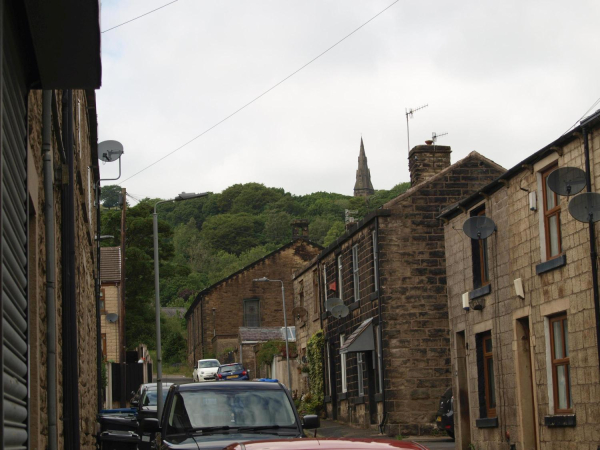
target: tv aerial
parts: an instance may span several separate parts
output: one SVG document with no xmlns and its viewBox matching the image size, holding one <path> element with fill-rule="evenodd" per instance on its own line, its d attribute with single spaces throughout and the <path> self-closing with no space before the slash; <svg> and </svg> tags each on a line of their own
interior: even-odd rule
<svg viewBox="0 0 600 450">
<path fill-rule="evenodd" d="M 410 148 L 409 129 L 409 117 L 412 118 L 414 114 L 414 112 L 421 110 L 429 106 L 426 103 L 425 105 L 412 109 L 414 108 L 405 109 L 406 120 L 407 124 L 407 134 L 408 152 L 410 152 Z"/>
<path fill-rule="evenodd" d="M 330 312 L 335 318 L 342 318 L 348 316 L 349 312 L 349 308 L 345 305 L 344 304 L 340 304 L 333 307 Z"/>
<path fill-rule="evenodd" d="M 114 313 L 111 313 L 106 315 L 106 319 L 109 323 L 113 323 L 117 322 L 118 318 L 118 314 Z"/>
<path fill-rule="evenodd" d="M 331 312 L 334 306 L 343 305 L 343 301 L 340 299 L 335 297 L 331 297 L 326 300 L 325 307 L 326 307 L 326 311 Z"/>
<path fill-rule="evenodd" d="M 579 222 L 590 223 L 600 221 L 600 194 L 598 193 L 587 192 L 578 195 L 569 202 L 568 209 L 570 214 Z"/>
<path fill-rule="evenodd" d="M 435 133 L 437 132 L 432 132 L 432 137 L 433 145 L 435 145 L 437 141 L 438 138 L 441 137 L 448 135 L 448 132 L 443 133 L 439 134 Z"/>
<path fill-rule="evenodd" d="M 293 308 L 292 313 L 293 317 L 295 317 L 297 321 L 298 320 L 305 322 L 308 316 L 308 312 L 304 307 L 300 306 Z"/>
<path fill-rule="evenodd" d="M 571 196 L 577 194 L 583 190 L 586 185 L 586 175 L 584 171 L 575 167 L 563 167 L 552 172 L 547 179 L 548 187 L 557 194 L 563 196 Z"/>
<path fill-rule="evenodd" d="M 492 235 L 495 230 L 496 232 L 496 225 L 493 220 L 488 217 L 484 216 L 473 216 L 466 220 L 463 225 L 463 231 L 468 237 L 472 239 L 482 240 Z"/>
</svg>

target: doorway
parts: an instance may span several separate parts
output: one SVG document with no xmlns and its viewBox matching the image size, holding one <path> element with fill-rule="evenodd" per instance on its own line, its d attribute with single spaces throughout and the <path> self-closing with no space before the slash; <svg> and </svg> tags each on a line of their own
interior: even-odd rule
<svg viewBox="0 0 600 450">
<path fill-rule="evenodd" d="M 529 317 L 524 317 L 516 320 L 515 335 L 516 341 L 517 379 L 519 406 L 519 414 L 521 437 L 524 450 L 537 450 L 537 429 L 535 415 L 535 407 L 533 383 L 532 359 L 531 348 L 531 339 L 529 321 Z"/>
<path fill-rule="evenodd" d="M 457 382 L 458 392 L 454 393 L 455 423 L 456 448 L 462 450 L 468 450 L 471 443 L 470 414 L 470 406 L 468 386 L 468 380 L 465 331 L 456 332 L 457 371 Z M 458 411 L 455 410 L 458 406 Z"/>
</svg>

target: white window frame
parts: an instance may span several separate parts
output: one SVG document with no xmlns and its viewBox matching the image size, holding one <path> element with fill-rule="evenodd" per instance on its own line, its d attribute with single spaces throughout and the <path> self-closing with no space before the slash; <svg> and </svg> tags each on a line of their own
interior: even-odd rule
<svg viewBox="0 0 600 450">
<path fill-rule="evenodd" d="M 339 255 L 337 259 L 338 263 L 338 294 L 340 299 L 343 300 L 343 287 L 342 289 L 343 281 L 343 270 L 342 259 L 342 255 Z"/>
<path fill-rule="evenodd" d="M 542 174 L 547 167 L 557 162 L 558 160 L 558 153 L 554 153 L 535 163 L 533 169 L 536 176 L 537 188 L 537 209 L 539 233 L 540 253 L 541 262 L 545 262 L 549 260 L 547 256 L 546 241 L 546 232 L 544 222 L 544 211 L 543 182 Z"/>
<path fill-rule="evenodd" d="M 356 302 L 360 300 L 360 278 L 359 274 L 358 253 L 358 244 L 355 244 L 352 248 L 352 254 L 353 268 L 352 266 L 353 273 L 354 295 L 354 301 Z"/>
<path fill-rule="evenodd" d="M 346 359 L 347 355 L 345 353 L 340 355 L 341 357 L 341 385 L 342 393 L 346 393 L 347 391 L 347 370 Z M 343 334 L 341 335 L 340 336 L 340 348 L 344 345 L 345 339 L 345 335 Z"/>
<path fill-rule="evenodd" d="M 376 230 L 372 231 L 373 253 L 374 275 L 374 291 L 378 291 L 379 288 L 378 283 L 378 249 L 377 234 Z"/>
<path fill-rule="evenodd" d="M 365 355 L 361 352 L 357 352 L 357 375 L 358 391 L 358 395 L 362 397 L 363 395 L 364 397 L 364 377 L 363 372 L 364 368 L 363 355 Z"/>
<path fill-rule="evenodd" d="M 548 410 L 550 415 L 561 414 L 556 412 L 556 403 L 554 396 L 554 383 L 552 361 L 552 350 L 551 337 L 550 322 L 552 317 L 561 314 L 566 314 L 568 319 L 570 315 L 568 308 L 565 310 L 552 310 L 549 309 L 541 312 L 544 314 L 544 331 L 546 347 L 546 371 L 547 381 L 548 403 Z"/>
<path fill-rule="evenodd" d="M 327 283 L 326 268 L 326 264 L 324 264 L 323 267 L 323 311 L 327 311 L 326 307 L 327 299 Z"/>
<path fill-rule="evenodd" d="M 376 348 L 374 353 L 373 351 L 374 358 L 376 359 L 374 367 L 376 367 L 377 375 L 379 382 L 378 390 L 377 393 L 383 393 L 383 374 L 381 366 L 382 347 L 381 346 L 381 336 L 379 330 L 380 325 L 375 325 L 374 329 L 375 331 L 375 340 Z"/>
</svg>

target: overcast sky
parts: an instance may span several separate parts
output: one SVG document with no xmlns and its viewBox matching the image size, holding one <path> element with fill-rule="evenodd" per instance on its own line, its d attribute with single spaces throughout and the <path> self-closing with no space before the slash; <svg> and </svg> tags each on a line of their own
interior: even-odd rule
<svg viewBox="0 0 600 450">
<path fill-rule="evenodd" d="M 258 182 L 299 195 L 320 191 L 352 195 L 362 134 L 374 189 L 387 189 L 408 180 L 406 110 L 429 104 L 410 119 L 410 146 L 421 144 L 434 133 L 449 133 L 437 142 L 452 147 L 452 163 L 475 150 L 508 169 L 557 138 L 570 128 L 600 97 L 600 34 L 598 30 L 600 3 L 596 0 L 572 2 L 551 0 L 455 1 L 402 0 L 310 65 L 236 115 L 146 171 L 133 175 L 197 136 L 263 93 L 394 2 L 388 0 L 180 0 L 173 4 L 102 35 L 103 86 L 98 92 L 99 141 L 114 139 L 124 144 L 121 184 L 136 197 L 171 197 L 180 192 L 219 192 L 236 183 Z M 103 0 L 101 30 L 105 30 L 165 4 L 170 0 Z M 101 178 L 115 177 L 119 166 L 114 163 L 101 166 Z"/>
</svg>

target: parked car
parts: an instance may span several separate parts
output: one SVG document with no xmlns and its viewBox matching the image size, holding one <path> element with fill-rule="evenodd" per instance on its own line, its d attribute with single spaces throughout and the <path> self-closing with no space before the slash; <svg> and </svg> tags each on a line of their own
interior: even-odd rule
<svg viewBox="0 0 600 450">
<path fill-rule="evenodd" d="M 415 442 L 403 441 L 388 439 L 354 438 L 350 439 L 328 438 L 311 439 L 300 439 L 269 441 L 259 441 L 249 442 L 242 444 L 234 444 L 227 447 L 226 450 L 263 450 L 267 448 L 270 450 L 378 450 L 393 449 L 416 450 L 427 450 L 427 447 Z"/>
<path fill-rule="evenodd" d="M 454 440 L 454 420 L 453 401 L 454 401 L 451 388 L 448 388 L 445 392 L 441 397 L 440 402 L 440 406 L 437 412 L 436 416 L 436 422 L 438 429 L 444 431 Z"/>
<path fill-rule="evenodd" d="M 282 384 L 251 381 L 233 381 L 228 383 L 212 383 L 172 385 L 167 396 L 162 417 L 157 419 L 147 419 L 149 430 L 154 423 L 154 431 L 159 433 L 156 440 L 157 448 L 164 450 L 170 449 L 189 450 L 222 449 L 233 443 L 241 443 L 253 440 L 290 439 L 304 437 L 303 429 L 313 429 L 321 426 L 317 415 L 299 416 L 289 392 Z"/>
<path fill-rule="evenodd" d="M 138 449 L 142 450 L 151 449 L 151 442 L 154 441 L 154 433 L 146 429 L 146 419 L 151 418 L 157 418 L 158 383 L 151 383 L 149 384 L 145 384 L 140 396 L 137 415 L 138 419 L 138 426 L 136 431 L 139 436 L 140 441 L 138 445 Z M 170 387 L 173 383 L 162 383 L 162 387 L 163 405 Z"/>
<path fill-rule="evenodd" d="M 249 380 L 248 372 L 245 369 L 242 364 L 238 363 L 231 364 L 226 364 L 220 366 L 217 372 L 217 381 L 238 380 L 238 381 L 245 380 Z"/>
<path fill-rule="evenodd" d="M 193 371 L 193 380 L 196 382 L 212 381 L 216 379 L 216 375 L 217 371 L 221 364 L 218 360 L 214 359 L 204 359 L 198 361 Z"/>
</svg>

